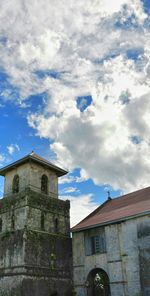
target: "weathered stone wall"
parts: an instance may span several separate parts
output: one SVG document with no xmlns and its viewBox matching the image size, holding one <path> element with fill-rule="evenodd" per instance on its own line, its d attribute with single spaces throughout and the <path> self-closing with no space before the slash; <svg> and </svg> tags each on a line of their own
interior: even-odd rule
<svg viewBox="0 0 150 296">
<path fill-rule="evenodd" d="M 141 291 L 140 285 L 139 270 L 138 246 L 137 241 L 137 233 L 136 220 L 132 219 L 134 220 L 129 220 L 119 224 L 106 227 L 107 246 L 109 257 L 108 263 L 109 269 L 110 281 L 112 294 L 114 296 L 119 286 L 119 295 L 138 295 Z M 108 239 L 111 237 L 110 232 L 112 232 L 113 237 L 113 228 L 115 228 L 114 242 Z"/>
<path fill-rule="evenodd" d="M 70 225 L 69 214 L 70 205 L 68 201 L 64 201 L 41 194 L 28 189 L 16 194 L 11 198 L 3 198 L 0 202 L 0 217 L 2 220 L 2 230 L 0 233 L 0 296 L 44 296 L 51 295 L 51 293 L 57 291 L 60 296 L 71 296 L 72 282 L 72 260 L 71 239 L 69 235 L 69 229 Z M 44 228 L 41 230 L 41 214 L 44 214 Z M 55 219 L 57 219 L 57 234 L 55 227 Z"/>
<path fill-rule="evenodd" d="M 10 196 L 12 193 L 12 185 L 14 176 L 17 174 L 19 175 L 19 190 L 21 191 L 28 187 L 32 189 L 37 192 L 41 192 L 41 178 L 44 173 L 48 178 L 48 195 L 49 195 L 55 198 L 58 198 L 58 178 L 55 172 L 43 166 L 37 164 L 33 162 L 29 163 L 23 164 L 22 165 L 15 168 L 14 168 L 6 173 L 5 179 L 4 194 L 6 196 Z"/>
<path fill-rule="evenodd" d="M 77 293 L 78 296 L 83 296 L 87 295 L 86 281 L 90 271 L 96 268 L 101 268 L 108 274 L 110 283 L 111 292 L 111 296 L 147 296 L 149 292 L 150 282 L 149 283 L 150 275 L 150 227 L 150 216 L 145 216 L 125 221 L 121 223 L 105 226 L 106 248 L 106 253 L 87 256 L 85 256 L 84 241 L 84 232 L 73 233 L 73 255 L 74 277 L 74 281 Z"/>
<path fill-rule="evenodd" d="M 148 216 L 147 219 L 142 219 L 138 222 L 137 226 L 138 232 L 138 242 L 139 252 L 140 270 L 140 274 L 141 286 L 143 293 L 142 295 L 145 296 L 149 296 L 150 294 L 150 219 Z"/>
<path fill-rule="evenodd" d="M 1 277 L 0 280 L 0 296 L 22 296 L 22 287 L 23 276 L 17 275 L 13 275 L 15 276 L 9 276 Z"/>
<path fill-rule="evenodd" d="M 12 218 L 14 221 L 14 225 L 16 230 L 18 229 L 22 229 L 26 226 L 37 230 L 41 230 L 41 213 L 45 214 L 44 215 L 44 230 L 51 233 L 55 233 L 55 222 L 57 218 L 58 224 L 58 232 L 69 235 L 70 227 L 70 219 L 69 215 L 70 205 L 69 201 L 64 201 L 46 196 L 42 194 L 35 192 L 29 189 L 17 194 L 11 198 L 3 198 L 0 202 L 0 217 L 2 220 L 2 231 L 12 230 Z"/>
<path fill-rule="evenodd" d="M 24 263 L 24 248 L 23 235 L 23 231 L 17 230 L 19 231 L 7 231 L 0 234 L 0 278 L 6 275 L 10 276 L 11 275 L 20 269 L 21 266 L 21 269 Z"/>
<path fill-rule="evenodd" d="M 9 231 L 13 230 L 13 225 L 16 231 L 18 229 L 23 229 L 27 223 L 27 206 L 26 208 L 27 202 L 27 191 L 25 191 L 15 195 L 15 197 L 11 198 L 4 198 L 0 200 L 0 219 L 2 219 L 2 232 Z"/>
<path fill-rule="evenodd" d="M 4 187 L 4 195 L 7 196 L 12 196 L 12 189 L 13 179 L 16 174 L 18 174 L 20 179 L 19 185 L 20 189 L 20 191 L 24 190 L 25 188 L 29 186 L 30 182 L 30 165 L 28 164 L 23 164 L 21 167 L 17 167 L 7 172 L 5 176 Z"/>
<path fill-rule="evenodd" d="M 71 261 L 72 252 L 71 247 L 71 238 L 67 237 L 60 234 L 51 234 L 38 231 L 34 231 L 28 230 L 26 232 L 25 255 L 25 263 L 29 268 L 28 272 L 33 275 L 34 273 L 39 275 L 46 276 L 44 275 L 51 276 L 54 272 L 58 271 L 63 278 L 70 278 L 72 270 Z"/>
<path fill-rule="evenodd" d="M 49 296 L 53 295 L 64 296 L 71 296 L 72 294 L 72 286 L 68 279 L 64 279 L 56 275 L 56 277 L 52 277 L 51 279 L 46 277 L 45 278 L 31 277 L 24 277 L 23 281 L 22 282 L 22 292 L 19 296 L 34 296 L 32 295 L 41 296 Z M 12 295 L 14 296 L 18 296 L 19 295 Z M 53 294 L 56 293 L 58 294 Z"/>
<path fill-rule="evenodd" d="M 37 193 L 33 191 L 30 191 L 30 193 L 27 199 L 27 206 L 28 204 L 27 214 L 28 228 L 36 229 L 37 230 L 41 230 L 41 214 L 43 214 L 44 218 L 44 230 L 47 232 L 53 233 L 56 231 L 55 226 L 56 219 L 57 219 L 58 227 L 58 232 L 67 235 L 71 235 L 69 234 L 70 226 L 70 217 L 69 215 L 70 205 L 69 201 L 65 201 L 53 198 L 48 198 L 41 194 Z"/>
<path fill-rule="evenodd" d="M 32 162 L 30 166 L 30 185 L 34 191 L 41 192 L 41 178 L 44 173 L 48 178 L 48 195 L 52 196 L 50 197 L 58 198 L 58 178 L 56 174 L 56 173 L 49 169 L 45 167 Z"/>
<path fill-rule="evenodd" d="M 0 279 L 0 296 L 35 296 L 33 295 L 40 296 L 50 296 L 57 292 L 59 296 L 69 296 L 73 295 L 72 292 L 72 286 L 68 284 L 68 279 L 57 278 L 57 276 L 50 279 L 47 277 L 43 278 L 31 276 L 19 275 L 18 275 L 11 277 L 7 277 Z"/>
</svg>

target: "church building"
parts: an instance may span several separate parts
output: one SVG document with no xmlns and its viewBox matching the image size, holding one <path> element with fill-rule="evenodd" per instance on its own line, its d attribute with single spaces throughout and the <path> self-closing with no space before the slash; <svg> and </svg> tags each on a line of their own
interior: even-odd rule
<svg viewBox="0 0 150 296">
<path fill-rule="evenodd" d="M 5 177 L 4 196 L 0 201 L 0 296 L 55 296 L 59 295 L 64 296 L 71 296 L 72 282 L 72 254 L 70 232 L 70 220 L 69 213 L 70 205 L 69 200 L 65 201 L 58 199 L 58 178 L 66 174 L 67 172 L 32 152 L 32 153 L 5 167 L 0 170 L 0 175 Z"/>
<path fill-rule="evenodd" d="M 150 187 L 113 199 L 110 198 L 72 229 L 73 235 L 73 262 L 74 286 L 78 296 L 150 296 Z"/>
</svg>

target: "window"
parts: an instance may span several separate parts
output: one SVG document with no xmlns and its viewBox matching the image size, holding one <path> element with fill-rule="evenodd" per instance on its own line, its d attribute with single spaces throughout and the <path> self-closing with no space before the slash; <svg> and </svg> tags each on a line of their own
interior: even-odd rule
<svg viewBox="0 0 150 296">
<path fill-rule="evenodd" d="M 14 212 L 13 210 L 11 217 L 11 228 L 14 229 L 15 227 L 15 219 Z"/>
<path fill-rule="evenodd" d="M 42 175 L 41 182 L 41 191 L 46 194 L 48 194 L 48 177 L 46 175 Z"/>
<path fill-rule="evenodd" d="M 98 236 L 95 236 L 91 237 L 91 244 L 92 254 L 94 254 L 99 253 L 101 248 L 100 245 L 100 237 Z"/>
<path fill-rule="evenodd" d="M 2 232 L 2 219 L 0 217 L 0 232 Z"/>
<path fill-rule="evenodd" d="M 19 191 L 19 176 L 17 175 L 15 175 L 13 179 L 12 192 L 14 193 L 18 193 Z"/>
<path fill-rule="evenodd" d="M 43 212 L 41 214 L 41 230 L 45 230 L 45 216 Z"/>
<path fill-rule="evenodd" d="M 102 229 L 97 231 L 93 230 L 89 231 L 85 233 L 85 254 L 88 255 L 96 254 L 101 253 L 105 253 L 106 251 L 106 247 L 105 236 L 104 229 Z"/>
<path fill-rule="evenodd" d="M 54 226 L 55 230 L 54 228 L 55 233 L 58 233 L 59 229 L 59 222 L 57 217 L 54 222 Z"/>
</svg>

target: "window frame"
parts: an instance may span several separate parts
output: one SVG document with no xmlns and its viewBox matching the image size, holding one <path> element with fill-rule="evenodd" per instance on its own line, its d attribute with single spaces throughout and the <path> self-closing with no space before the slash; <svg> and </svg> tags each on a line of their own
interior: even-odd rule
<svg viewBox="0 0 150 296">
<path fill-rule="evenodd" d="M 93 229 L 86 231 L 84 236 L 85 254 L 87 256 L 99 254 L 102 254 L 107 252 L 106 249 L 106 244 L 105 229 L 103 228 L 99 229 Z"/>
<path fill-rule="evenodd" d="M 45 213 L 43 212 L 41 212 L 41 222 L 40 220 L 41 224 L 40 227 L 41 225 L 41 230 L 44 231 L 45 231 Z"/>
<path fill-rule="evenodd" d="M 57 218 L 55 218 L 54 223 L 54 231 L 55 233 L 59 233 L 59 219 Z"/>
<path fill-rule="evenodd" d="M 41 178 L 41 192 L 47 195 L 48 193 L 48 178 L 46 174 L 43 174 Z"/>
<path fill-rule="evenodd" d="M 15 176 L 14 174 L 12 185 L 12 193 L 15 194 L 19 193 L 20 181 L 19 175 L 17 173 Z"/>
</svg>

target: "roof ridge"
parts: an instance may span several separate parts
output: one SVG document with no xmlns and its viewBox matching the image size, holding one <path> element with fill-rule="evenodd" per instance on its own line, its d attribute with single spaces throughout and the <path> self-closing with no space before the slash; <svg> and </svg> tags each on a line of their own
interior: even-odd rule
<svg viewBox="0 0 150 296">
<path fill-rule="evenodd" d="M 106 201 L 102 204 L 86 217 L 76 225 L 72 227 L 72 231 L 76 232 L 83 228 L 85 229 L 91 227 L 93 227 L 104 224 L 106 225 L 112 223 L 112 221 L 121 221 L 128 218 L 133 218 L 140 214 L 144 213 L 146 214 L 150 209 L 150 186 L 148 186 L 148 187 L 140 189 L 122 196 L 115 198 L 108 202 L 108 200 Z"/>
<path fill-rule="evenodd" d="M 123 198 L 130 195 L 134 195 L 138 193 L 137 192 L 143 191 L 149 189 L 150 187 L 149 185 L 148 187 L 142 188 L 135 191 L 134 191 L 124 194 L 123 195 L 112 198 L 112 200 L 116 200 L 120 198 Z"/>
<path fill-rule="evenodd" d="M 107 203 L 112 201 L 108 199 L 99 206 L 91 213 L 79 222 L 79 223 L 72 227 L 72 229 L 77 226 L 81 223 L 85 221 L 87 219 L 91 217 L 95 214 L 97 213 L 95 212 L 98 212 L 100 208 L 103 208 L 106 204 Z"/>
</svg>

